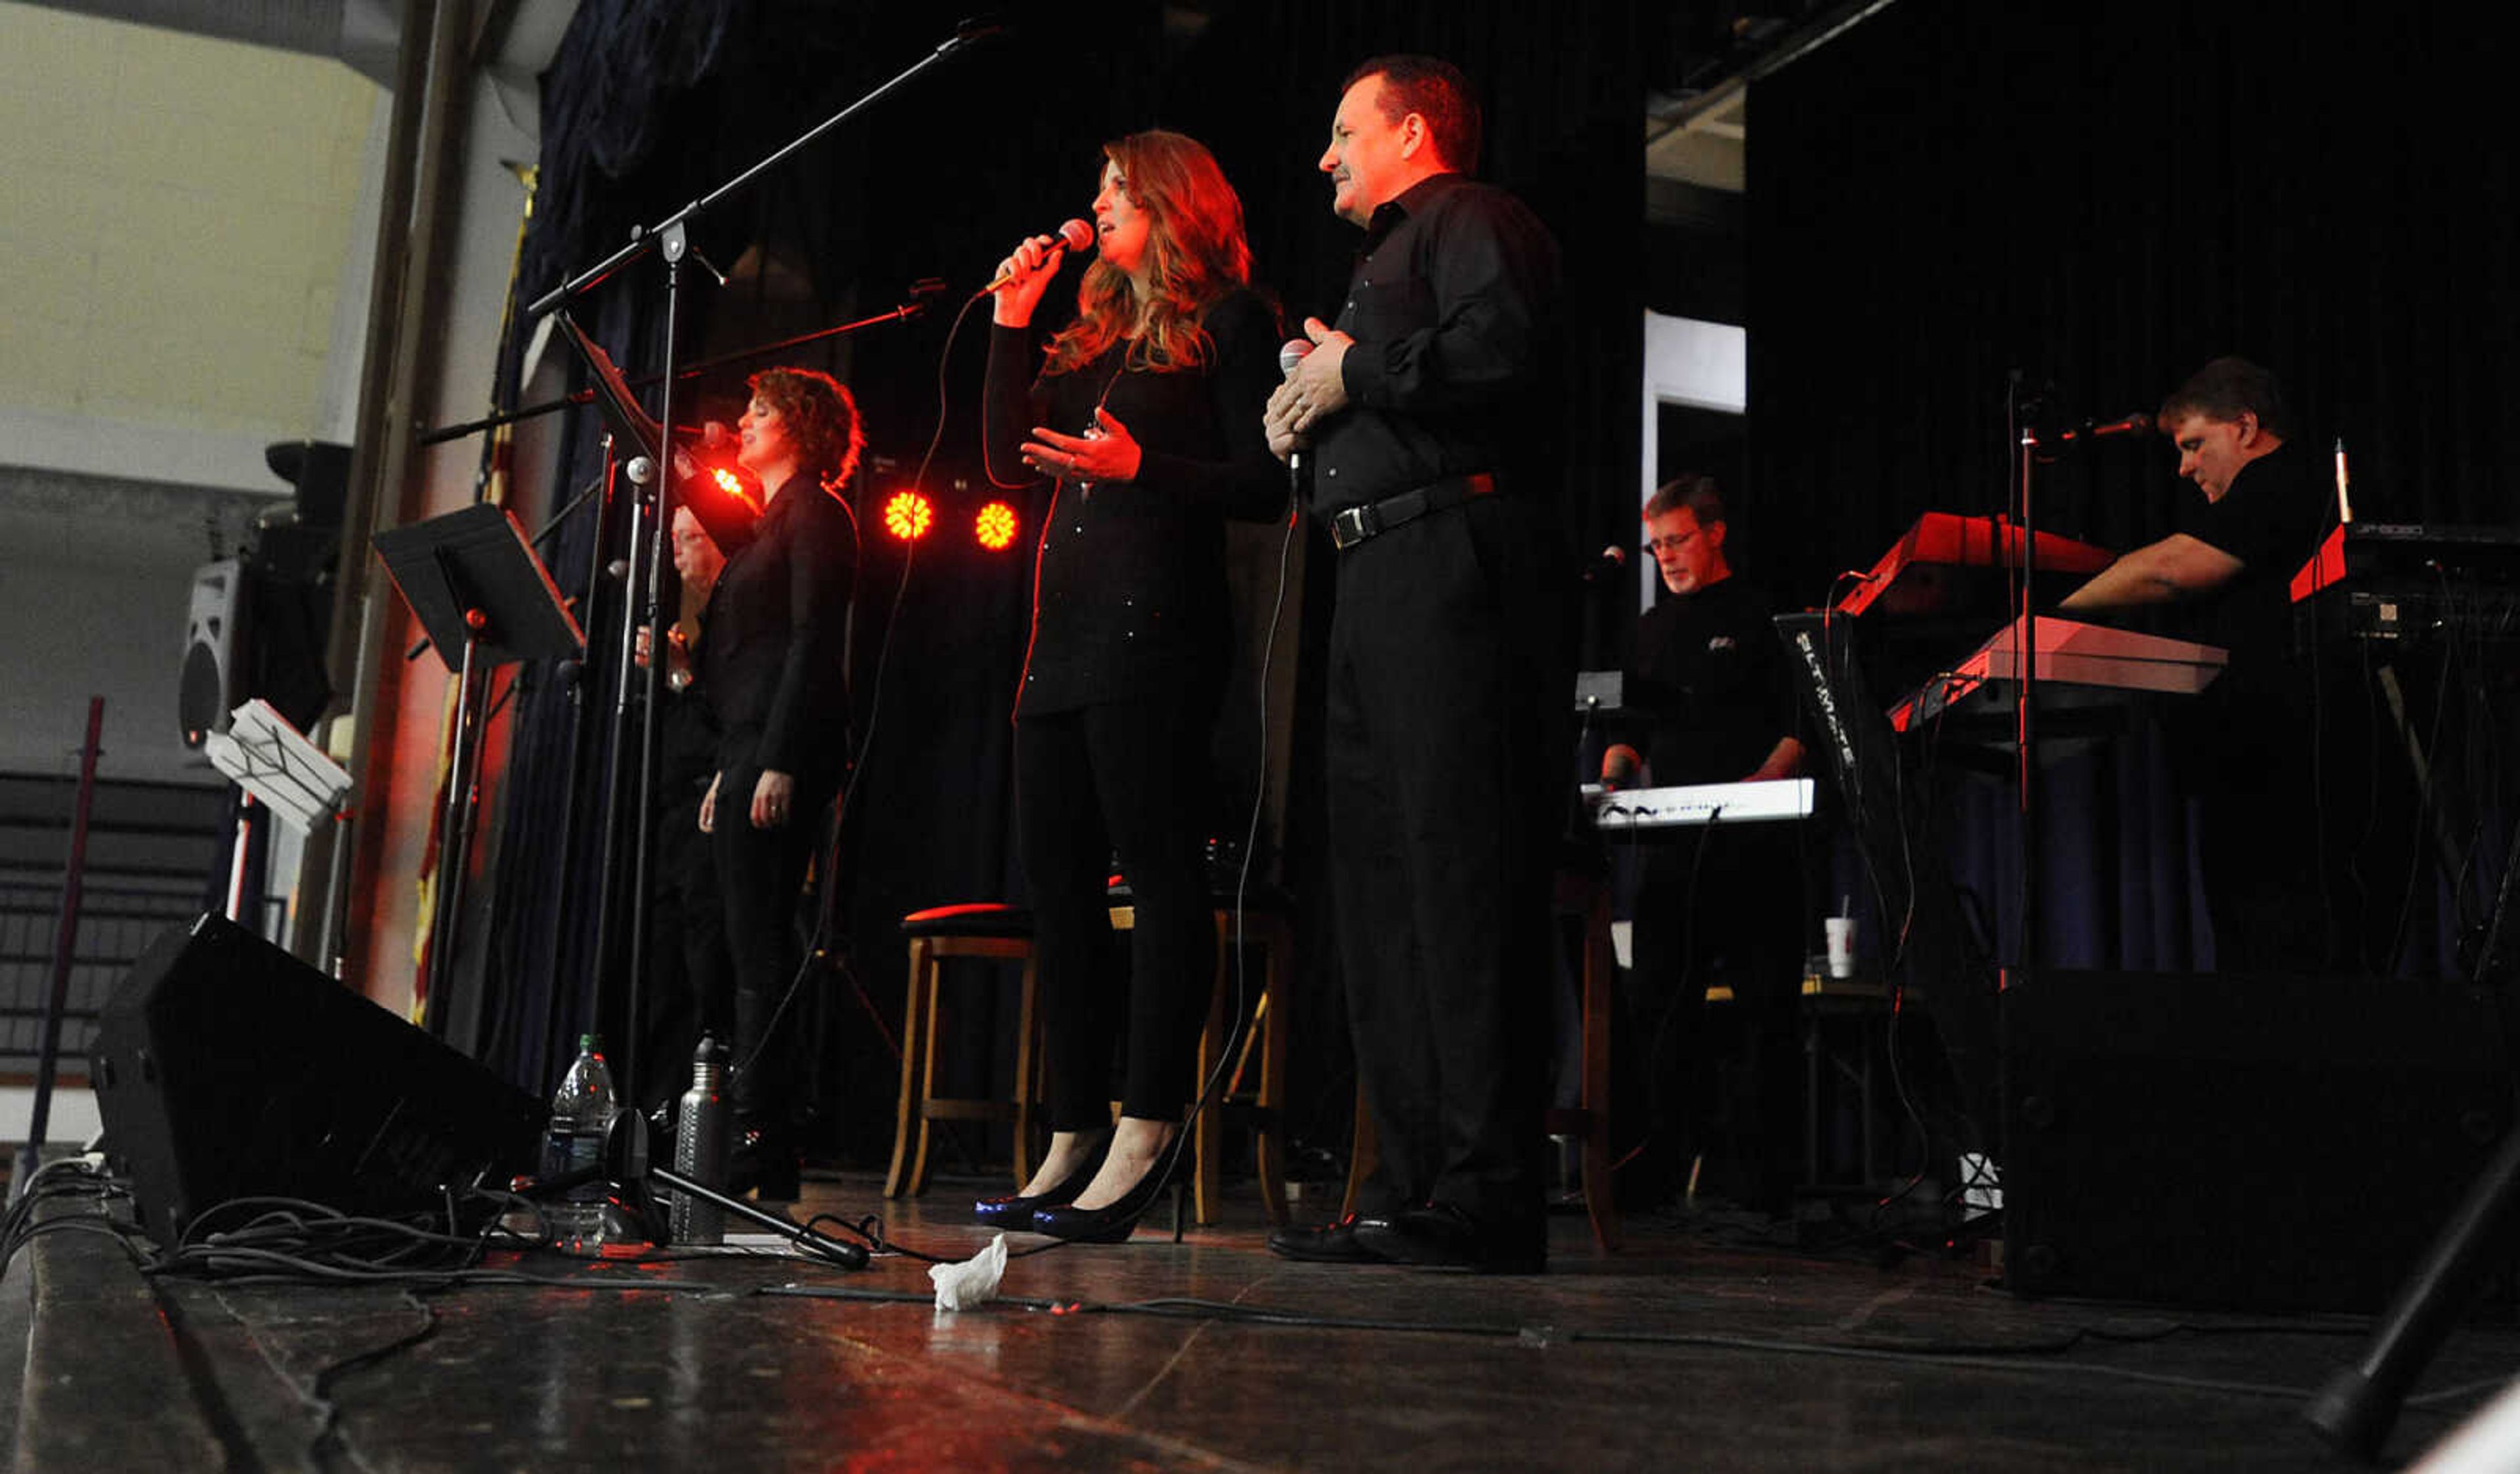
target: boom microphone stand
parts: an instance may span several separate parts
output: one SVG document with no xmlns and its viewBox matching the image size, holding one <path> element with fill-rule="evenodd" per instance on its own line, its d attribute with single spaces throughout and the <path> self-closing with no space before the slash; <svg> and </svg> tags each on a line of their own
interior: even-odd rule
<svg viewBox="0 0 2520 1474">
<path fill-rule="evenodd" d="M 622 1088 L 630 1098 L 638 1098 L 639 1062 L 635 1023 L 644 998 L 652 828 L 648 821 L 655 784 L 666 644 L 660 570 L 666 565 L 674 496 L 671 455 L 674 442 L 676 365 L 682 260 L 690 252 L 689 230 L 694 220 L 815 140 L 946 58 L 994 33 L 994 26 L 967 22 L 930 54 L 696 201 L 667 215 L 653 227 L 634 232 L 629 243 L 552 290 L 527 307 L 536 318 L 562 308 L 652 248 L 660 249 L 667 266 L 662 384 L 647 494 L 639 496 L 625 605 L 639 609 L 658 658 L 650 661 L 645 674 L 645 707 L 633 822 L 637 826 L 627 925 L 627 1017 L 634 1021 L 621 1050 Z M 603 987 L 610 954 L 609 927 L 598 940 L 595 987 Z M 634 674 L 625 664 L 619 689 L 627 691 Z M 608 869 L 601 883 L 611 883 Z"/>
</svg>

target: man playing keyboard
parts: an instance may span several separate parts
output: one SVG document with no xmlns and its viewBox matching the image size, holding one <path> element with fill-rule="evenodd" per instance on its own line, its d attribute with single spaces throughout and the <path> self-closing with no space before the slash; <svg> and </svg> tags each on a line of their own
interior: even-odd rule
<svg viewBox="0 0 2520 1474">
<path fill-rule="evenodd" d="M 2201 698 L 2167 709 L 2176 772 L 2197 805 L 2199 869 L 2221 971 L 2387 971 L 2397 906 L 2405 880 L 2403 841 L 2356 826 L 2372 808 L 2372 758 L 2358 683 L 2322 683 L 2294 647 L 2288 581 L 2338 519 L 2337 496 L 2310 438 L 2298 434 L 2276 377 L 2252 362 L 2225 356 L 2199 370 L 2162 404 L 2157 424 L 2180 451 L 2179 473 L 2202 492 L 2202 504 L 2188 503 L 2181 530 L 2124 556 L 2061 602 L 2076 618 L 2155 605 L 2179 605 L 2185 635 L 2228 649 L 2228 671 Z"/>
<path fill-rule="evenodd" d="M 1699 1151 L 1731 1146 L 1726 1191 L 1752 1207 L 1782 1208 L 1790 1195 L 1800 1085 L 1794 1030 L 1806 913 L 1798 831 L 1792 825 L 1726 825 L 1674 830 L 1648 846 L 1634 903 L 1630 1005 L 1650 1052 L 1611 1078 L 1642 1084 L 1643 1112 L 1620 1111 L 1621 1119 L 1646 1122 L 1646 1147 L 1625 1171 L 1637 1187 L 1627 1195 L 1649 1206 L 1669 1198 Z M 1656 489 L 1642 511 L 1648 545 L 1668 595 L 1641 617 L 1624 680 L 1622 704 L 1647 723 L 1644 754 L 1622 742 L 1604 754 L 1602 782 L 1614 788 L 1796 778 L 1804 763 L 1785 657 L 1763 595 L 1730 566 L 1725 507 L 1712 478 L 1686 474 Z M 1719 982 L 1732 987 L 1742 1027 L 1745 1091 L 1735 1094 L 1733 1131 L 1720 1139 L 1706 1127 L 1706 988 Z M 1604 814 L 1601 832 L 1619 845 L 1617 821 Z"/>
</svg>

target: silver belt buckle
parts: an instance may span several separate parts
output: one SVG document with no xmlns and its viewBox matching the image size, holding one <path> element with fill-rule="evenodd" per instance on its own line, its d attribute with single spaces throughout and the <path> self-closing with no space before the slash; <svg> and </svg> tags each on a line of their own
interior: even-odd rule
<svg viewBox="0 0 2520 1474">
<path fill-rule="evenodd" d="M 1333 515 L 1331 526 L 1333 545 L 1336 550 L 1343 551 L 1383 531 L 1372 504 L 1361 504 L 1344 510 Z"/>
</svg>

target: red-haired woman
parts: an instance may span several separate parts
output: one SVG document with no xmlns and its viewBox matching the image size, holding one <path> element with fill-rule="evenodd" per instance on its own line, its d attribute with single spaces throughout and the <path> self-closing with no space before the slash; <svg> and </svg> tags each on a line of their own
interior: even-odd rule
<svg viewBox="0 0 2520 1474">
<path fill-rule="evenodd" d="M 991 478 L 1016 485 L 1027 469 L 1058 483 L 1039 542 L 1032 639 L 1015 709 L 1016 798 L 1022 855 L 1033 894 L 1047 1033 L 1052 1149 L 1021 1193 L 977 1204 L 981 1221 L 1093 1242 L 1124 1239 L 1163 1187 L 1193 1090 L 1195 1044 L 1207 1010 L 1214 940 L 1203 855 L 1214 804 L 1208 753 L 1231 649 L 1223 518 L 1269 519 L 1286 505 L 1283 470 L 1268 450 L 1260 415 L 1279 377 L 1277 314 L 1251 288 L 1239 200 L 1205 148 L 1181 134 L 1149 130 L 1107 144 L 1096 204 L 1097 255 L 1082 277 L 1075 321 L 1050 338 L 1036 378 L 1029 326 L 1062 254 L 1049 236 L 1021 241 L 1000 269 L 1012 277 L 996 299 L 982 429 Z M 1137 911 L 1125 988 L 1115 966 L 1104 877 L 1115 855 Z M 1111 1063 L 1116 1040 L 1125 1039 L 1121 1118 L 1110 1123 Z"/>
<path fill-rule="evenodd" d="M 798 966 L 795 907 L 810 854 L 846 772 L 849 711 L 843 642 L 858 558 L 855 526 L 838 493 L 857 466 L 864 435 L 848 389 L 819 371 L 777 367 L 751 377 L 752 399 L 738 424 L 737 462 L 759 480 L 766 507 L 748 538 L 732 552 L 708 600 L 694 664 L 718 725 L 717 775 L 701 803 L 698 826 L 710 834 L 735 980 L 733 1098 L 742 1134 L 732 1174 L 738 1191 L 756 1186 L 764 1199 L 793 1199 L 798 1162 L 789 1133 L 788 1062 L 768 1032 Z"/>
</svg>

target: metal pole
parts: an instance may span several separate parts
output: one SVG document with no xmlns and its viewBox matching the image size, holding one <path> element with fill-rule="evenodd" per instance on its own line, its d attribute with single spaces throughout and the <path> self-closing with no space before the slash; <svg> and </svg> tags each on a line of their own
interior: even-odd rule
<svg viewBox="0 0 2520 1474">
<path fill-rule="evenodd" d="M 85 852 L 101 740 L 104 697 L 91 696 L 59 916 L 27 1139 L 18 1154 L 12 1180 L 12 1199 L 22 1193 L 40 1164 L 42 1146 L 48 1131 L 50 1106 L 57 1071 L 62 1017 L 65 1010 L 82 902 Z"/>
</svg>

